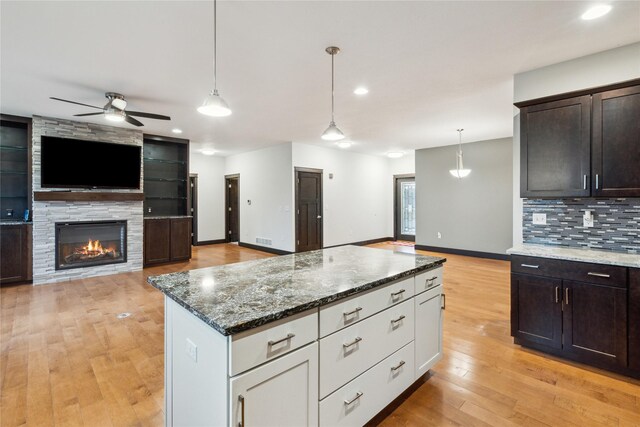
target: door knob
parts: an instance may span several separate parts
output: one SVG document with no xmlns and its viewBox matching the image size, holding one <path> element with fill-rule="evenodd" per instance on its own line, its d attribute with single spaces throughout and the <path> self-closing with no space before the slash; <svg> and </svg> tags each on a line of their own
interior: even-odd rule
<svg viewBox="0 0 640 427">
<path fill-rule="evenodd" d="M 318 214 L 317 219 L 321 219 L 322 217 L 323 216 L 319 215 Z"/>
</svg>

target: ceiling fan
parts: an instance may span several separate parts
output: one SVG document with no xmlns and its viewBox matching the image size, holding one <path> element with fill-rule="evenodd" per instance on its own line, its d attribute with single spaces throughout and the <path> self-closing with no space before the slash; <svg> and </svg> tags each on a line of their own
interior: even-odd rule
<svg viewBox="0 0 640 427">
<path fill-rule="evenodd" d="M 172 119 L 168 116 L 150 113 L 133 111 L 126 111 L 127 102 L 124 97 L 124 95 L 112 92 L 108 92 L 104 94 L 108 101 L 103 107 L 95 106 L 73 101 L 63 99 L 55 97 L 50 97 L 50 99 L 84 106 L 102 110 L 101 112 L 79 114 L 73 115 L 79 117 L 99 115 L 103 114 L 107 120 L 115 122 L 126 122 L 136 126 L 145 126 L 133 116 L 138 117 L 162 120 L 168 120 Z"/>
</svg>

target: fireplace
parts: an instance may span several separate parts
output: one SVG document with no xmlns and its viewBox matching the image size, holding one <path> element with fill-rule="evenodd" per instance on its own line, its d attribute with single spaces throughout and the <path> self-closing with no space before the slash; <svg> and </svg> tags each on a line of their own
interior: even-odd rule
<svg viewBox="0 0 640 427">
<path fill-rule="evenodd" d="M 94 221 L 88 222 L 55 223 L 56 232 L 55 236 L 56 250 L 55 254 L 56 260 L 56 270 L 120 263 L 125 263 L 127 259 L 126 254 L 127 243 L 126 239 L 127 233 L 127 221 Z"/>
</svg>

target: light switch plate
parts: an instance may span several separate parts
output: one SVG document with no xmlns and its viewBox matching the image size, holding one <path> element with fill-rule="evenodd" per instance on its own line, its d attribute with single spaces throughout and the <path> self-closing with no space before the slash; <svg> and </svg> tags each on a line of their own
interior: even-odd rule
<svg viewBox="0 0 640 427">
<path fill-rule="evenodd" d="M 547 223 L 546 218 L 546 214 L 544 213 L 534 213 L 533 216 L 533 224 L 536 225 L 546 225 Z"/>
<path fill-rule="evenodd" d="M 186 341 L 186 351 L 189 356 L 197 363 L 197 345 L 187 338 Z"/>
<path fill-rule="evenodd" d="M 592 228 L 594 225 L 594 219 L 593 215 L 588 218 L 587 217 L 583 217 L 583 227 L 588 228 Z"/>
</svg>

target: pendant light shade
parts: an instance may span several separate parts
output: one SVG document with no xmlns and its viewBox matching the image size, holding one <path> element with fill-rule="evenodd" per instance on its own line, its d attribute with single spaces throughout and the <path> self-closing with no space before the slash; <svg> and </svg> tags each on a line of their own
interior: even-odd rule
<svg viewBox="0 0 640 427">
<path fill-rule="evenodd" d="M 345 136 L 343 133 L 336 125 L 333 121 L 331 121 L 329 126 L 324 132 L 321 137 L 323 140 L 332 141 L 337 141 L 341 140 L 345 138 Z"/>
<path fill-rule="evenodd" d="M 331 94 L 331 100 L 332 116 L 331 121 L 328 128 L 324 132 L 321 137 L 323 140 L 332 141 L 337 141 L 341 140 L 345 138 L 345 136 L 341 130 L 336 126 L 334 119 L 334 56 L 341 51 L 338 47 L 330 46 L 325 49 L 326 52 L 331 55 L 331 62 L 332 66 L 331 70 L 331 81 L 332 85 Z"/>
<path fill-rule="evenodd" d="M 197 108 L 199 113 L 210 116 L 217 117 L 221 117 L 228 116 L 232 114 L 232 112 L 225 100 L 219 96 L 218 90 L 213 90 L 207 97 L 204 101 L 203 105 Z"/>
<path fill-rule="evenodd" d="M 461 141 L 461 137 L 463 129 L 457 129 L 459 136 L 459 145 L 458 150 L 456 153 L 456 168 L 449 170 L 450 174 L 456 178 L 463 178 L 469 175 L 471 171 L 470 169 L 465 169 L 463 163 L 463 157 Z"/>
<path fill-rule="evenodd" d="M 225 100 L 219 95 L 217 88 L 217 0 L 214 0 L 214 38 L 213 61 L 213 89 L 205 99 L 202 105 L 196 110 L 202 114 L 215 117 L 222 117 L 231 115 L 232 111 Z"/>
</svg>

